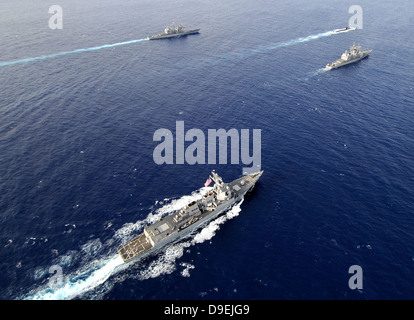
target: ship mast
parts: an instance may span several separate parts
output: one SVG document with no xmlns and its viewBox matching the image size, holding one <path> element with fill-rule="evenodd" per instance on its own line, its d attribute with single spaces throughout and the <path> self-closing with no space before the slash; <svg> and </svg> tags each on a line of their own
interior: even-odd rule
<svg viewBox="0 0 414 320">
<path fill-rule="evenodd" d="M 223 185 L 223 181 L 221 177 L 214 171 L 216 170 L 213 170 L 210 176 L 210 177 L 215 183 L 215 187 L 221 188 Z"/>
</svg>

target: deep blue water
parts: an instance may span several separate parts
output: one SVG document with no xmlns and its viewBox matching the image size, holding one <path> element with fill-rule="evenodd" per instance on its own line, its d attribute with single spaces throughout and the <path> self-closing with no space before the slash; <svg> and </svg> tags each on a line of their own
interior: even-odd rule
<svg viewBox="0 0 414 320">
<path fill-rule="evenodd" d="M 414 299 L 414 274 L 414 134 L 413 47 L 414 7 L 411 0 L 390 1 L 358 1 L 363 10 L 363 29 L 337 35 L 328 31 L 348 25 L 350 1 L 327 0 L 309 1 L 189 1 L 64 1 L 62 30 L 49 30 L 49 4 L 27 1 L 2 1 L 0 17 L 0 231 L 0 299 Z M 239 205 L 200 232 L 140 263 L 121 265 L 116 249 L 142 231 L 143 226 L 195 198 L 212 168 L 227 182 L 241 175 L 244 164 L 157 165 L 153 158 L 153 133 L 161 127 L 175 131 L 176 121 L 184 121 L 186 130 L 197 127 L 207 134 L 208 129 L 261 129 L 261 167 L 265 172 L 252 193 Z M 374 51 L 368 59 L 328 73 L 320 69 L 337 58 L 354 42 Z M 159 32 L 173 20 L 201 30 L 201 34 L 167 41 L 134 41 Z M 358 264 L 363 270 L 363 290 L 350 290 L 348 268 Z M 50 266 L 61 266 L 64 283 L 50 287 Z"/>
</svg>

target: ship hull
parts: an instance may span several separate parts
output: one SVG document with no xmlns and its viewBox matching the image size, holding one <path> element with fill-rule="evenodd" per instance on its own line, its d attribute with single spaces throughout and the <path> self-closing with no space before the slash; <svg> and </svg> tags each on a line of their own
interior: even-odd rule
<svg viewBox="0 0 414 320">
<path fill-rule="evenodd" d="M 334 31 L 335 33 L 339 33 L 351 31 L 356 30 L 356 28 L 350 27 L 344 27 L 346 28 L 335 29 Z"/>
<path fill-rule="evenodd" d="M 167 237 L 160 241 L 153 247 L 149 250 L 138 256 L 132 258 L 127 262 L 137 262 L 143 259 L 156 253 L 163 248 L 174 243 L 178 242 L 190 234 L 194 231 L 200 228 L 205 225 L 212 220 L 225 212 L 229 209 L 236 203 L 240 202 L 243 198 L 245 194 L 244 194 L 235 199 L 232 199 L 227 202 L 220 205 L 212 212 L 208 215 L 186 228 L 182 230 L 178 231 L 177 230 L 172 233 Z"/>
<path fill-rule="evenodd" d="M 372 50 L 370 50 L 363 53 L 362 57 L 355 59 L 354 59 L 350 61 L 342 62 L 338 63 L 338 65 L 333 65 L 335 62 L 332 64 L 326 66 L 327 71 L 328 70 L 337 69 L 337 68 L 357 62 L 367 57 L 368 57 Z"/>
<path fill-rule="evenodd" d="M 247 192 L 251 191 L 263 172 L 262 171 L 243 176 L 229 183 L 223 183 L 222 179 L 213 171 L 210 177 L 216 184 L 198 200 L 193 201 L 182 208 L 169 215 L 163 217 L 159 220 L 145 227 L 141 234 L 118 249 L 119 254 L 125 262 L 140 260 L 155 253 L 164 247 L 180 240 L 221 214 L 228 210 L 236 203 L 242 200 Z"/>
<path fill-rule="evenodd" d="M 161 34 L 147 37 L 148 40 L 156 40 L 172 38 L 177 38 L 193 34 L 198 34 L 200 30 L 201 29 L 193 29 L 195 30 L 190 30 L 182 33 L 170 34 Z"/>
</svg>

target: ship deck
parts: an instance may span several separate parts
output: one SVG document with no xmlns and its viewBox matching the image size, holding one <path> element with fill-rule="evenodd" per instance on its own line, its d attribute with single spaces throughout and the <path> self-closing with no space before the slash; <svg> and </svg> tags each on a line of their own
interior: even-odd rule
<svg viewBox="0 0 414 320">
<path fill-rule="evenodd" d="M 157 244 L 163 241 L 164 245 L 172 240 L 179 238 L 180 224 L 174 220 L 175 214 L 171 214 L 164 217 L 160 220 L 144 228 L 144 233 L 140 234 L 139 236 L 120 248 L 118 251 L 125 263 L 126 262 L 149 251 L 154 247 L 153 245 L 160 247 Z M 224 191 L 232 191 L 231 196 L 235 199 L 243 195 L 252 188 L 263 172 L 263 170 L 254 174 L 246 175 L 222 186 Z M 214 208 L 202 211 L 198 218 L 192 222 L 188 226 L 184 226 L 181 230 L 192 225 L 196 227 L 205 221 L 209 221 L 212 217 L 226 209 L 223 205 L 229 206 L 229 204 L 233 204 L 235 200 L 231 199 L 230 196 L 227 200 L 217 199 Z M 169 241 L 168 241 L 167 237 L 171 237 Z"/>
<path fill-rule="evenodd" d="M 131 241 L 125 245 L 121 247 L 118 251 L 122 258 L 125 262 L 151 249 L 152 245 L 148 242 L 144 234 L 141 234 L 139 237 Z"/>
<path fill-rule="evenodd" d="M 150 40 L 165 39 L 171 38 L 182 37 L 188 35 L 195 34 L 199 33 L 200 28 L 198 29 L 190 30 L 178 33 L 169 33 L 171 34 L 162 33 L 146 37 Z"/>
</svg>

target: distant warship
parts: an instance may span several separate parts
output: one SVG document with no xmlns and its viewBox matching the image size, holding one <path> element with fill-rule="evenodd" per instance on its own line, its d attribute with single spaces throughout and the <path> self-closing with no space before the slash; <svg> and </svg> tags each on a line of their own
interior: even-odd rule
<svg viewBox="0 0 414 320">
<path fill-rule="evenodd" d="M 160 249 L 166 245 L 179 240 L 193 231 L 227 210 L 234 204 L 242 200 L 247 192 L 252 190 L 258 180 L 262 176 L 263 171 L 243 176 L 229 183 L 223 183 L 222 179 L 214 170 L 205 184 L 206 187 L 214 180 L 214 186 L 199 200 L 191 202 L 183 208 L 171 214 L 152 224 L 145 227 L 143 232 L 139 236 L 120 248 L 118 251 L 124 262 L 134 259 L 141 259 Z"/>
<path fill-rule="evenodd" d="M 352 27 L 343 27 L 345 28 L 335 29 L 334 32 L 337 33 L 346 32 L 356 30 L 356 28 Z"/>
<path fill-rule="evenodd" d="M 165 28 L 164 33 L 156 34 L 158 35 L 148 36 L 147 39 L 149 40 L 153 40 L 170 38 L 186 36 L 186 35 L 199 33 L 200 28 L 191 30 L 186 30 L 186 28 L 181 24 L 177 25 L 176 27 L 174 23 L 169 26 Z"/>
<path fill-rule="evenodd" d="M 364 51 L 362 51 L 361 46 L 355 46 L 355 44 L 353 44 L 350 48 L 349 52 L 346 50 L 339 59 L 331 63 L 326 65 L 326 69 L 331 70 L 331 69 L 335 69 L 346 65 L 352 63 L 356 62 L 366 57 L 370 54 L 372 50 Z"/>
</svg>

